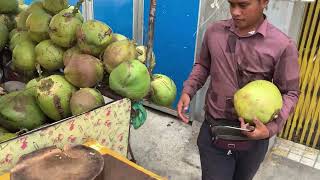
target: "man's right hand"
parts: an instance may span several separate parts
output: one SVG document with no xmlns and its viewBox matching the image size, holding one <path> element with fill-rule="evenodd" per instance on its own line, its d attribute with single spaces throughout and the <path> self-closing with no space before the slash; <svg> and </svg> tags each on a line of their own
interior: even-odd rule
<svg viewBox="0 0 320 180">
<path fill-rule="evenodd" d="M 177 107 L 178 115 L 181 119 L 183 122 L 188 123 L 189 121 L 189 120 L 185 114 L 186 111 L 188 110 L 190 102 L 190 96 L 188 94 L 184 93 L 183 92 L 178 103 Z"/>
</svg>

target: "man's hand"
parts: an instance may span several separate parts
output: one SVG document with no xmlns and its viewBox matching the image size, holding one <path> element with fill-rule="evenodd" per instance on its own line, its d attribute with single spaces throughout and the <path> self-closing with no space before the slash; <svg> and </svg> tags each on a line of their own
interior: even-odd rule
<svg viewBox="0 0 320 180">
<path fill-rule="evenodd" d="M 255 125 L 255 130 L 251 132 L 242 131 L 242 133 L 249 137 L 250 138 L 256 140 L 268 138 L 270 136 L 268 128 L 258 119 L 256 117 L 253 121 Z M 239 119 L 241 126 L 241 128 L 246 128 L 250 125 L 249 124 L 244 122 L 244 119 L 240 117 Z"/>
<path fill-rule="evenodd" d="M 185 112 L 188 110 L 190 102 L 190 98 L 188 94 L 184 93 L 181 96 L 177 106 L 178 115 L 181 119 L 183 122 L 188 123 L 189 121 L 190 120 L 186 117 Z"/>
</svg>

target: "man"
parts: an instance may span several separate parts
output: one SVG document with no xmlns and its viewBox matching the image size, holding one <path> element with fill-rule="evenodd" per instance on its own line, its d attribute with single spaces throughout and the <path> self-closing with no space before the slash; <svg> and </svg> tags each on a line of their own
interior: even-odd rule
<svg viewBox="0 0 320 180">
<path fill-rule="evenodd" d="M 188 107 L 191 99 L 195 94 L 205 83 L 209 75 L 211 78 L 205 101 L 205 108 L 206 116 L 199 133 L 198 140 L 198 144 L 202 169 L 202 179 L 207 180 L 249 180 L 253 178 L 265 156 L 268 148 L 268 141 L 270 137 L 276 135 L 283 127 L 289 115 L 293 110 L 297 102 L 299 94 L 299 75 L 298 52 L 294 42 L 274 26 L 270 24 L 263 13 L 264 8 L 268 6 L 268 0 L 229 0 L 230 8 L 232 19 L 214 23 L 208 27 L 205 33 L 200 54 L 195 63 L 191 73 L 188 79 L 184 84 L 183 91 L 177 107 L 178 113 L 181 119 L 186 123 L 189 121 L 184 114 Z M 247 140 L 241 141 L 219 140 L 224 143 L 218 143 L 213 139 L 213 134 L 210 127 L 222 120 L 229 122 L 236 122 L 243 128 L 247 127 L 242 118 L 237 116 L 233 106 L 233 96 L 235 92 L 249 82 L 259 79 L 270 80 L 278 87 L 282 94 L 283 100 L 283 106 L 277 118 L 264 125 L 258 118 L 254 120 L 255 127 L 254 131 L 250 132 L 242 131 Z"/>
</svg>

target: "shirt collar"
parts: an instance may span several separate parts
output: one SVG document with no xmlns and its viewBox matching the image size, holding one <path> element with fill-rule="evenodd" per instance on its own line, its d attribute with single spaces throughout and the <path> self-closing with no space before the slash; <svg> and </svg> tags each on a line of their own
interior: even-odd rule
<svg viewBox="0 0 320 180">
<path fill-rule="evenodd" d="M 267 30 L 268 21 L 265 15 L 264 14 L 264 19 L 262 23 L 260 24 L 255 33 L 246 35 L 249 36 L 250 36 L 258 33 L 262 35 L 264 37 L 266 36 Z M 229 19 L 231 20 L 228 20 L 225 24 L 226 27 L 232 32 L 237 34 L 236 31 L 235 25 L 233 21 L 233 19 Z"/>
</svg>

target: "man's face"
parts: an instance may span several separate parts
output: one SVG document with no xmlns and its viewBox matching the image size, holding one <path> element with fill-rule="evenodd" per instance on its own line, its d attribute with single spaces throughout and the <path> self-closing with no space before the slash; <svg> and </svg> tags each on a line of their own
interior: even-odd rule
<svg viewBox="0 0 320 180">
<path fill-rule="evenodd" d="M 250 28 L 256 25 L 259 21 L 263 13 L 263 9 L 267 6 L 268 0 L 228 0 L 230 5 L 230 12 L 234 21 L 236 26 L 240 29 L 243 29 Z"/>
</svg>

